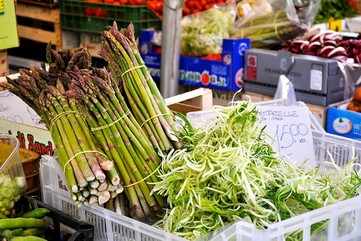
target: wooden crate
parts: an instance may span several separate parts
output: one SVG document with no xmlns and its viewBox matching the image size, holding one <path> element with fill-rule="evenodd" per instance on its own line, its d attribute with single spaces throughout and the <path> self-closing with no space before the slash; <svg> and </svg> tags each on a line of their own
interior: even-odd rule
<svg viewBox="0 0 361 241">
<path fill-rule="evenodd" d="M 32 40 L 37 42 L 46 43 L 50 42 L 58 48 L 62 48 L 62 35 L 60 21 L 60 11 L 57 7 L 53 9 L 45 7 L 22 3 L 16 3 L 16 15 L 18 18 L 21 17 L 27 18 L 33 20 L 30 22 L 39 23 L 39 27 L 28 26 L 24 23 L 18 25 L 18 29 L 19 37 Z M 42 22 L 46 22 L 51 24 L 53 26 L 53 30 L 47 30 L 41 27 L 40 27 Z"/>
<path fill-rule="evenodd" d="M 194 111 L 207 110 L 213 107 L 213 99 L 212 90 L 204 88 L 200 88 L 194 90 L 165 99 L 167 106 L 173 111 L 182 113 L 186 113 Z"/>
</svg>

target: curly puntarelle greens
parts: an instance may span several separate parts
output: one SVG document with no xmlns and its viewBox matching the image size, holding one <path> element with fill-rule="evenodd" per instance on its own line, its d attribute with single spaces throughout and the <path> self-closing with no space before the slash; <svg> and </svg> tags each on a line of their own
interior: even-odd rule
<svg viewBox="0 0 361 241">
<path fill-rule="evenodd" d="M 186 149 L 175 151 L 167 156 L 160 171 L 161 181 L 156 184 L 154 191 L 166 197 L 169 204 L 169 208 L 159 225 L 165 230 L 190 240 L 195 240 L 238 220 L 245 220 L 254 224 L 260 228 L 266 228 L 270 224 L 346 199 L 357 195 L 361 180 L 357 173 L 353 171 L 352 165 L 342 168 L 336 167 L 330 171 L 324 172 L 318 168 L 310 170 L 301 168 L 279 158 L 270 145 L 266 143 L 263 132 L 264 128 L 257 120 L 258 115 L 254 105 L 247 102 L 242 102 L 238 105 L 221 110 L 216 124 L 205 130 L 195 129 L 187 122 L 181 135 Z M 311 226 L 314 233 L 324 230 L 326 222 Z M 286 240 L 302 240 L 302 233 L 293 233 Z"/>
</svg>

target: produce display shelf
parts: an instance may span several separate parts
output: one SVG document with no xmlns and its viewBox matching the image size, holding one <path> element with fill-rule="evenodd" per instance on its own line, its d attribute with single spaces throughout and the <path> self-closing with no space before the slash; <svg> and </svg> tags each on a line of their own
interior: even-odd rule
<svg viewBox="0 0 361 241">
<path fill-rule="evenodd" d="M 322 208 L 270 225 L 268 229 L 264 230 L 257 229 L 255 225 L 247 222 L 241 221 L 229 226 L 213 235 L 209 236 L 208 240 L 217 241 L 285 241 L 288 234 L 299 231 L 302 232 L 302 241 L 320 240 L 329 241 L 354 241 L 361 240 L 361 196 L 356 197 L 348 200 L 338 202 L 332 205 Z M 74 204 L 64 186 L 65 180 L 60 168 L 54 158 L 47 158 L 42 161 L 40 166 L 42 185 L 42 192 L 44 202 L 68 214 L 95 225 L 95 241 L 180 241 L 184 239 L 168 233 L 149 225 L 124 216 L 118 215 L 110 211 L 100 207 L 95 207 L 86 205 L 79 208 Z M 314 130 L 313 133 L 315 156 L 320 164 L 331 161 L 340 166 L 345 166 L 351 159 L 357 160 L 361 160 L 361 142 L 356 141 Z M 321 222 L 327 223 L 327 228 L 315 237 L 311 235 L 311 226 Z M 283 104 L 282 100 L 281 102 L 269 102 L 265 104 Z"/>
<path fill-rule="evenodd" d="M 60 1 L 60 7 L 62 28 L 66 30 L 77 31 L 92 33 L 101 33 L 105 28 L 113 23 L 115 20 L 120 28 L 125 27 L 130 23 L 133 23 L 136 33 L 139 33 L 141 29 L 151 28 L 160 29 L 161 27 L 161 22 L 159 18 L 145 6 L 111 5 L 102 3 L 92 3 L 83 1 L 69 0 Z"/>
</svg>

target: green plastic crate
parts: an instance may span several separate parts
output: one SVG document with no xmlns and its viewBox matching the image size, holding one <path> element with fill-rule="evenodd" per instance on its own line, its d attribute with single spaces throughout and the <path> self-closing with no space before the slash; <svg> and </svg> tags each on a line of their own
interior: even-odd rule
<svg viewBox="0 0 361 241">
<path fill-rule="evenodd" d="M 113 23 L 113 21 L 116 21 L 119 27 L 126 27 L 129 23 L 133 23 L 137 35 L 142 29 L 149 28 L 161 29 L 161 22 L 159 18 L 145 6 L 120 6 L 98 3 L 91 3 L 82 1 L 66 0 L 62 0 L 60 3 L 61 21 L 62 29 L 74 31 L 77 31 L 93 33 L 101 33 L 105 28 Z M 96 9 L 101 9 L 105 16 L 87 16 L 86 11 L 90 9 L 93 11 Z"/>
</svg>

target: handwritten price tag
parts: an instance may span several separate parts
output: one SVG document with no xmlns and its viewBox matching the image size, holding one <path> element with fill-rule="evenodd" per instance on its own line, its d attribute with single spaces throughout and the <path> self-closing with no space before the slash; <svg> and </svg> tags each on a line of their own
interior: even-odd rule
<svg viewBox="0 0 361 241">
<path fill-rule="evenodd" d="M 259 106 L 258 109 L 260 113 L 260 121 L 267 126 L 265 130 L 269 137 L 270 144 L 274 147 L 283 158 L 298 165 L 316 165 L 311 126 L 311 122 L 307 107 L 293 106 Z"/>
</svg>

